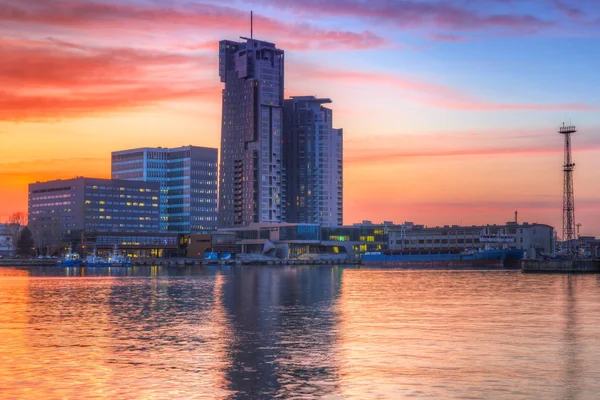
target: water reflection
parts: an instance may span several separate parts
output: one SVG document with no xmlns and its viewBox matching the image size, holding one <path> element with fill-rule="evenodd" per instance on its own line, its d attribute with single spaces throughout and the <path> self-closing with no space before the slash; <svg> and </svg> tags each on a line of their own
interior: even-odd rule
<svg viewBox="0 0 600 400">
<path fill-rule="evenodd" d="M 240 395 L 255 399 L 261 396 L 287 398 L 293 395 L 302 396 L 318 393 L 322 395 L 336 391 L 337 370 L 336 355 L 337 318 L 335 304 L 340 288 L 342 272 L 340 268 L 301 267 L 297 268 L 258 268 L 234 268 L 223 288 L 223 301 L 230 316 L 232 340 L 230 351 L 231 362 L 227 374 L 231 389 Z"/>
<path fill-rule="evenodd" d="M 594 285 L 592 276 L 573 276 L 572 294 L 577 293 L 578 302 L 564 300 L 570 296 L 566 277 L 551 275 L 523 275 L 519 273 L 489 272 L 413 272 L 393 271 L 345 271 L 339 304 L 341 312 L 340 365 L 340 387 L 344 398 L 370 398 L 378 394 L 390 399 L 425 395 L 446 398 L 519 398 L 526 397 L 549 398 L 593 398 L 600 385 L 584 377 L 600 378 L 598 336 L 586 334 L 585 340 L 580 336 L 587 331 L 600 332 L 600 296 Z M 584 369 L 582 359 L 586 360 Z"/>
<path fill-rule="evenodd" d="M 600 297 L 597 276 L 523 275 L 517 272 L 412 271 L 314 267 L 161 268 L 151 267 L 108 269 L 0 268 L 0 385 L 3 398 L 215 398 L 403 398 L 413 396 L 435 396 L 441 398 L 512 398 L 593 399 L 600 390 Z"/>
</svg>

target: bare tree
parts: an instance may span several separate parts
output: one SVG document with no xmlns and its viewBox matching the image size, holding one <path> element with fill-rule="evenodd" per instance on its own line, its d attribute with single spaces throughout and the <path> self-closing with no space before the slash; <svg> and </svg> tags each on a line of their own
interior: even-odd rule
<svg viewBox="0 0 600 400">
<path fill-rule="evenodd" d="M 61 228 L 61 224 L 58 217 L 48 221 L 43 222 L 37 221 L 33 221 L 29 226 L 36 245 L 37 254 L 41 255 L 44 254 L 49 254 L 50 247 L 56 247 L 60 245 L 63 237 L 63 233 Z"/>
<path fill-rule="evenodd" d="M 11 236 L 13 247 L 17 248 L 16 247 L 21 231 L 25 224 L 25 220 L 26 220 L 24 212 L 14 212 L 8 219 L 6 223 L 6 229 L 7 233 Z"/>
</svg>

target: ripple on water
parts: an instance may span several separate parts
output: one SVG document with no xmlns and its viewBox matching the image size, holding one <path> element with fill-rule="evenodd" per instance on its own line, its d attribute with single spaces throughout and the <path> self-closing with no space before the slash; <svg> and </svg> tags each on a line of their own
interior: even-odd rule
<svg viewBox="0 0 600 400">
<path fill-rule="evenodd" d="M 170 270 L 155 267 L 93 272 L 93 277 L 80 269 L 0 268 L 0 385 L 6 398 L 289 398 L 394 398 L 415 397 L 511 399 L 515 398 L 578 399 L 595 398 L 600 389 L 600 281 L 597 276 L 523 275 L 517 272 L 475 271 L 411 271 L 325 267 L 201 269 Z"/>
</svg>

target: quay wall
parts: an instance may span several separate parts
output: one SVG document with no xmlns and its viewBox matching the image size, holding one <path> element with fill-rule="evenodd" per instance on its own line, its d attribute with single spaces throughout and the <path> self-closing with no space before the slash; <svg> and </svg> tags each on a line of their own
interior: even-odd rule
<svg viewBox="0 0 600 400">
<path fill-rule="evenodd" d="M 395 267 L 407 268 L 440 269 L 463 269 L 486 268 L 504 268 L 503 261 L 495 260 L 472 260 L 468 261 L 464 260 L 390 260 L 364 261 L 363 259 L 362 264 L 366 266 Z"/>
<path fill-rule="evenodd" d="M 521 265 L 522 272 L 559 273 L 596 273 L 600 272 L 600 260 L 522 260 Z"/>
</svg>

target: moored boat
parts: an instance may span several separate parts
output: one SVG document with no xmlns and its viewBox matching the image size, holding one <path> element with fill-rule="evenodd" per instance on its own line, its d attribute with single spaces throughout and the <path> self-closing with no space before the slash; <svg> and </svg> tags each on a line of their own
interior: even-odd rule
<svg viewBox="0 0 600 400">
<path fill-rule="evenodd" d="M 111 263 L 106 258 L 98 256 L 96 253 L 96 249 L 94 248 L 92 255 L 87 256 L 84 262 L 86 267 L 110 267 Z"/>
<path fill-rule="evenodd" d="M 129 267 L 133 265 L 129 256 L 124 256 L 118 252 L 118 247 L 115 243 L 113 250 L 113 252 L 111 255 L 108 259 L 109 266 L 118 267 Z"/>
<path fill-rule="evenodd" d="M 80 266 L 81 264 L 81 260 L 79 254 L 75 252 L 72 252 L 72 248 L 70 244 L 68 251 L 62 258 L 58 260 L 56 265 L 59 266 L 67 267 Z"/>
</svg>

